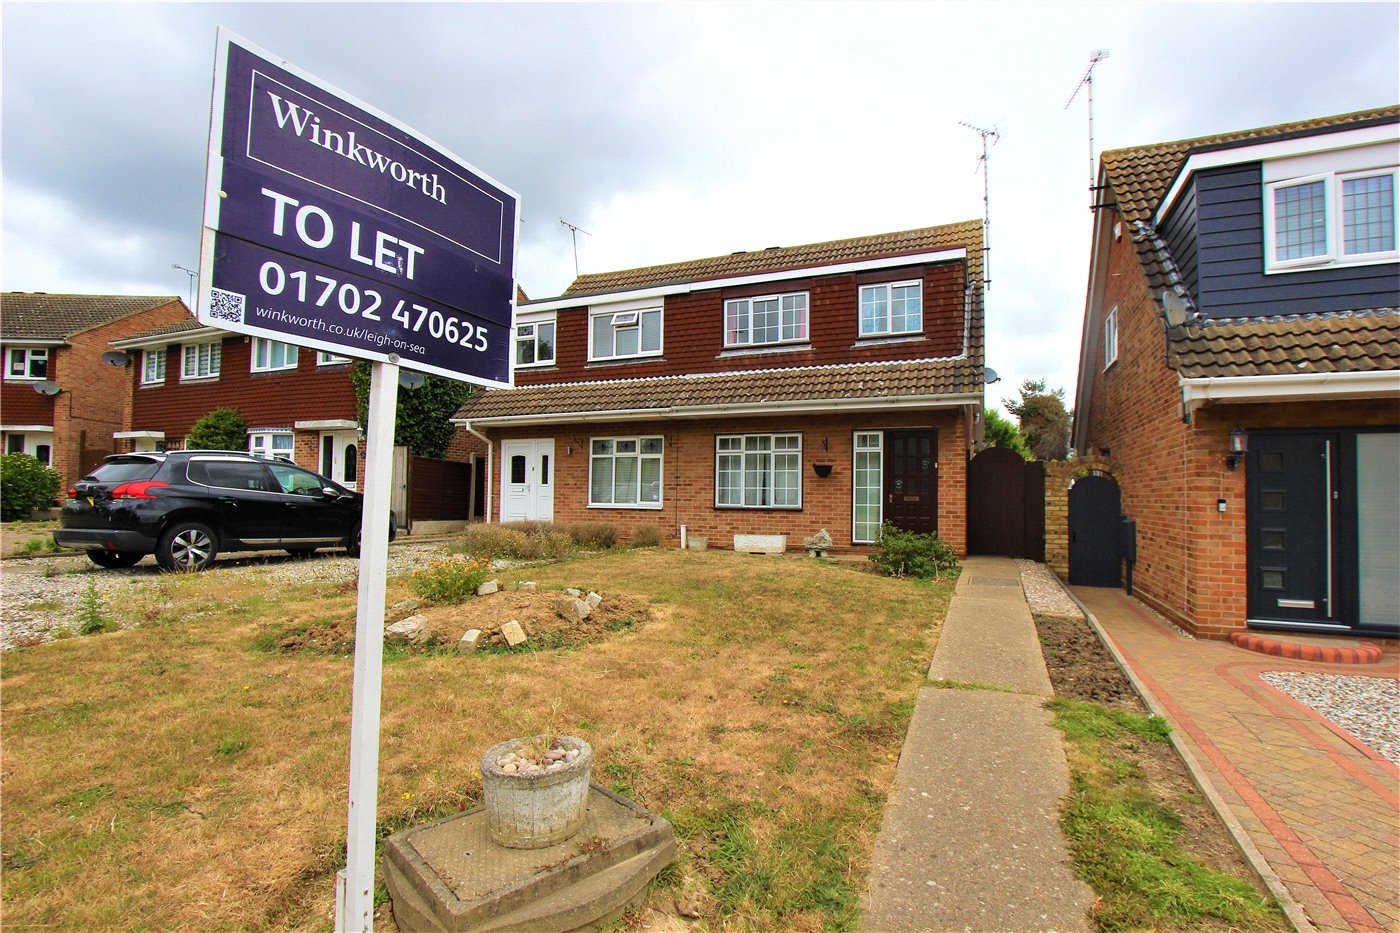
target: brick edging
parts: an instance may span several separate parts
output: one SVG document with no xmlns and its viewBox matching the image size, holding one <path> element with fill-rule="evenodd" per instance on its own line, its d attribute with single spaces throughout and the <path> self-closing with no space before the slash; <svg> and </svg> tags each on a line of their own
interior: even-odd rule
<svg viewBox="0 0 1400 933">
<path fill-rule="evenodd" d="M 1257 653 L 1297 660 L 1334 664 L 1364 665 L 1377 663 L 1382 660 L 1383 652 L 1380 646 L 1369 642 L 1359 642 L 1356 647 L 1340 647 L 1280 641 L 1248 632 L 1234 632 L 1229 635 L 1229 642 L 1237 647 Z"/>
</svg>

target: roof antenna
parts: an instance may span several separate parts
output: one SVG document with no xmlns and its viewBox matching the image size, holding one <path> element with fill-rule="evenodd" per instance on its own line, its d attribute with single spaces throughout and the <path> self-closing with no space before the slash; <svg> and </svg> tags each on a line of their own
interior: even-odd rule
<svg viewBox="0 0 1400 933">
<path fill-rule="evenodd" d="M 578 258 L 577 249 L 577 234 L 581 232 L 588 236 L 592 234 L 578 226 L 570 223 L 560 218 L 560 223 L 570 230 L 573 244 L 576 278 L 579 274 Z"/>
<path fill-rule="evenodd" d="M 1093 72 L 1096 65 L 1109 57 L 1109 49 L 1100 49 L 1091 52 L 1088 66 L 1064 107 L 1066 111 L 1076 98 L 1081 87 L 1087 87 L 1088 114 L 1089 162 L 1089 189 L 1091 196 L 1091 210 L 1097 209 L 1097 191 L 1095 169 L 1094 143 L 1093 88 Z"/>
<path fill-rule="evenodd" d="M 189 307 L 192 312 L 194 309 L 194 294 L 195 282 L 199 274 L 196 270 L 189 269 L 176 263 L 172 263 L 172 269 L 181 271 L 187 274 L 189 281 L 190 302 Z"/>
<path fill-rule="evenodd" d="M 988 140 L 994 145 L 1001 138 L 998 130 L 979 127 L 965 121 L 959 121 L 959 125 L 972 129 L 982 137 L 983 151 L 978 162 L 984 176 L 984 214 L 982 258 L 984 288 L 989 291 L 991 283 L 989 259 L 990 249 L 990 213 L 989 190 L 989 163 Z"/>
</svg>

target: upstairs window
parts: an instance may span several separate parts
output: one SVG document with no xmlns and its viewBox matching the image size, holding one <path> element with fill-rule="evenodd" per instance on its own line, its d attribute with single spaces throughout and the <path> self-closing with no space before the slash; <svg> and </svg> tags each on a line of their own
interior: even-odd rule
<svg viewBox="0 0 1400 933">
<path fill-rule="evenodd" d="M 861 337 L 898 335 L 922 332 L 922 281 L 884 283 L 859 287 L 860 333 Z"/>
<path fill-rule="evenodd" d="M 294 370 L 297 366 L 297 347 L 265 338 L 255 337 L 253 341 L 251 372 L 265 372 L 285 370 Z"/>
<path fill-rule="evenodd" d="M 1396 245 L 1396 206 L 1394 192 L 1397 171 L 1393 169 L 1338 173 L 1275 182 L 1267 186 L 1265 204 L 1266 268 L 1271 272 L 1396 261 L 1400 257 Z"/>
<path fill-rule="evenodd" d="M 221 342 L 216 342 L 184 345 L 183 350 L 182 379 L 186 380 L 218 377 L 220 373 L 221 355 Z"/>
<path fill-rule="evenodd" d="M 351 363 L 352 358 L 322 351 L 318 351 L 316 364 L 319 366 L 327 366 Z"/>
<path fill-rule="evenodd" d="M 590 360 L 601 360 L 660 355 L 662 346 L 662 308 L 653 308 L 640 310 L 618 311 L 595 311 L 591 313 L 590 326 Z"/>
<path fill-rule="evenodd" d="M 142 377 L 141 381 L 143 385 L 160 384 L 165 381 L 166 367 L 166 349 L 147 349 L 143 351 L 142 362 Z"/>
<path fill-rule="evenodd" d="M 45 380 L 49 352 L 47 348 L 21 348 L 17 347 L 8 349 L 6 356 L 5 379 L 10 380 Z"/>
<path fill-rule="evenodd" d="M 525 320 L 517 323 L 515 330 L 515 363 L 517 367 L 547 366 L 555 363 L 555 335 L 556 323 L 553 317 L 546 319 Z"/>
<path fill-rule="evenodd" d="M 725 304 L 725 318 L 724 347 L 743 347 L 802 341 L 808 340 L 808 296 L 806 292 L 727 300 Z"/>
<path fill-rule="evenodd" d="M 1108 313 L 1105 319 L 1103 327 L 1103 369 L 1107 369 L 1116 359 L 1118 351 L 1118 330 L 1117 309 L 1115 305 Z"/>
</svg>

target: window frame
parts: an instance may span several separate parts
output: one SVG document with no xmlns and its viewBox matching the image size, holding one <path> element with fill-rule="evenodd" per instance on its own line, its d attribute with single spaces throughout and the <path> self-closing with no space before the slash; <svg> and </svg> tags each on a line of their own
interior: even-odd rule
<svg viewBox="0 0 1400 933">
<path fill-rule="evenodd" d="M 588 445 L 589 458 L 587 496 L 587 508 L 603 508 L 657 510 L 664 508 L 665 442 L 663 435 L 636 435 L 632 436 L 606 436 L 590 437 Z M 613 473 L 612 492 L 616 493 L 616 463 L 619 458 L 636 460 L 636 482 L 637 502 L 598 502 L 594 500 L 594 477 L 595 461 L 605 458 L 613 462 Z M 657 498 L 655 502 L 642 500 L 642 460 L 655 460 L 657 464 Z M 617 447 L 618 442 L 634 442 L 635 448 L 634 452 L 618 454 Z M 659 452 L 652 453 L 643 452 L 642 448 L 645 441 L 658 441 Z M 594 445 L 600 442 L 612 443 L 612 449 L 607 453 L 595 453 Z"/>
<path fill-rule="evenodd" d="M 858 286 L 856 309 L 858 339 L 874 339 L 918 335 L 924 333 L 924 283 L 921 277 L 917 279 L 869 283 Z M 892 325 L 892 290 L 904 287 L 916 287 L 919 300 L 919 324 L 917 328 L 901 330 L 893 330 Z M 864 295 L 868 290 L 883 289 L 886 294 L 885 330 L 868 331 L 864 330 Z"/>
<path fill-rule="evenodd" d="M 353 362 L 352 358 L 336 354 L 318 350 L 316 360 L 317 367 L 348 364 Z"/>
<path fill-rule="evenodd" d="M 250 356 L 250 372 L 255 373 L 283 372 L 297 369 L 299 359 L 298 346 L 264 337 L 252 337 L 253 341 Z M 281 365 L 273 365 L 273 349 L 276 345 L 283 347 L 283 361 Z M 261 366 L 258 361 L 261 347 L 266 347 L 267 363 Z"/>
<path fill-rule="evenodd" d="M 248 443 L 248 453 L 266 460 L 274 460 L 279 459 L 294 463 L 295 436 L 291 430 L 275 430 L 247 431 Z M 285 437 L 290 442 L 283 452 L 278 446 L 273 443 L 274 439 Z M 258 443 L 258 439 L 267 438 L 266 453 L 260 448 L 264 446 Z"/>
<path fill-rule="evenodd" d="M 149 385 L 163 385 L 166 379 L 167 365 L 167 348 L 143 348 L 142 355 L 140 384 L 144 386 Z M 154 363 L 155 374 L 152 373 Z"/>
<path fill-rule="evenodd" d="M 715 435 L 714 450 L 714 508 L 718 510 L 739 509 L 753 511 L 802 511 L 804 495 L 803 472 L 805 444 L 802 431 L 784 431 L 780 432 L 760 432 L 740 434 L 728 433 Z M 765 453 L 769 454 L 768 479 L 767 489 L 771 500 L 777 488 L 777 454 L 795 455 L 797 459 L 795 474 L 797 499 L 795 504 L 748 504 L 747 460 L 749 453 Z M 721 458 L 736 456 L 739 461 L 739 503 L 721 502 L 720 492 Z M 766 451 L 749 451 L 748 440 L 766 437 L 771 444 Z M 778 438 L 796 438 L 796 447 L 779 450 L 776 446 Z M 738 439 L 739 448 L 731 450 L 721 450 L 721 441 Z"/>
<path fill-rule="evenodd" d="M 1114 305 L 1104 318 L 1103 327 L 1103 364 L 1102 368 L 1105 372 L 1118 359 L 1118 306 Z"/>
<path fill-rule="evenodd" d="M 222 340 L 215 340 L 183 344 L 181 355 L 181 382 L 186 382 L 219 379 L 221 372 Z M 208 359 L 204 361 L 208 364 L 208 371 L 203 373 L 199 371 L 201 367 L 200 348 L 209 348 Z M 192 352 L 195 364 L 193 374 L 191 374 L 190 360 Z"/>
<path fill-rule="evenodd" d="M 1266 182 L 1263 193 L 1263 243 L 1266 274 L 1391 263 L 1400 260 L 1400 198 L 1395 197 L 1397 186 L 1400 182 L 1400 168 L 1394 165 L 1370 168 L 1309 174 Z M 1345 248 L 1346 208 L 1344 194 L 1345 181 L 1390 176 L 1392 199 L 1392 237 L 1394 244 L 1391 249 L 1362 253 L 1346 253 Z M 1276 192 L 1319 182 L 1323 183 L 1325 250 L 1318 255 L 1282 260 L 1277 258 Z"/>
<path fill-rule="evenodd" d="M 512 345 L 512 360 L 515 369 L 547 368 L 557 365 L 557 347 L 558 333 L 557 316 L 553 313 L 536 315 L 525 315 L 518 317 L 513 328 Z M 547 325 L 553 329 L 553 336 L 549 344 L 551 353 L 550 358 L 546 360 L 540 359 L 540 327 Z M 519 348 L 522 341 L 528 339 L 533 345 L 533 362 L 525 363 L 519 362 Z M 528 336 L 522 333 L 527 327 L 531 331 Z"/>
<path fill-rule="evenodd" d="M 51 358 L 49 347 L 18 347 L 12 346 L 6 348 L 5 359 L 4 381 L 17 382 L 39 382 L 46 379 L 48 364 Z M 41 360 L 43 361 L 43 372 L 39 375 L 32 375 L 33 364 Z M 13 363 L 17 358 L 23 360 L 22 373 L 13 373 Z"/>
<path fill-rule="evenodd" d="M 588 362 L 594 362 L 659 357 L 664 353 L 664 304 L 644 307 L 619 309 L 604 307 L 590 308 L 588 319 Z M 595 339 L 595 322 L 602 317 L 612 318 L 613 338 L 613 348 L 615 352 L 617 342 L 616 331 L 636 329 L 637 333 L 638 352 L 629 354 L 598 355 Z M 651 313 L 657 314 L 657 348 L 653 350 L 642 349 L 642 316 Z M 618 322 L 618 318 L 631 319 Z"/>
<path fill-rule="evenodd" d="M 852 520 L 851 524 L 852 544 L 865 545 L 872 545 L 878 542 L 879 530 L 883 527 L 885 502 L 883 492 L 884 468 L 884 430 L 861 430 L 852 432 Z M 879 520 L 876 524 L 875 537 L 868 540 L 858 538 L 857 499 L 860 488 L 857 484 L 861 454 L 875 456 L 880 468 L 880 484 L 877 500 L 879 511 Z M 861 437 L 877 437 L 877 443 L 873 446 L 861 444 Z"/>
<path fill-rule="evenodd" d="M 722 329 L 724 349 L 741 349 L 810 343 L 810 293 L 806 290 L 798 291 L 726 298 L 723 303 Z M 778 301 L 778 338 L 774 340 L 754 340 L 753 303 L 762 301 Z M 795 328 L 801 331 L 802 335 L 788 338 L 782 336 L 785 325 L 783 320 L 785 299 L 802 298 L 801 321 Z M 730 313 L 731 305 L 745 305 L 745 321 L 743 329 L 748 336 L 745 341 L 731 340 Z"/>
</svg>

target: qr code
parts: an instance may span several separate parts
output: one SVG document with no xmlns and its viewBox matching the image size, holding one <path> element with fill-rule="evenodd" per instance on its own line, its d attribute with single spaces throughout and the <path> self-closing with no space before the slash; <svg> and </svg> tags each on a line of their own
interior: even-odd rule
<svg viewBox="0 0 1400 933">
<path fill-rule="evenodd" d="M 246 296 L 241 294 L 218 289 L 211 289 L 210 293 L 211 297 L 209 315 L 212 319 L 239 323 L 243 323 L 244 317 Z"/>
</svg>

